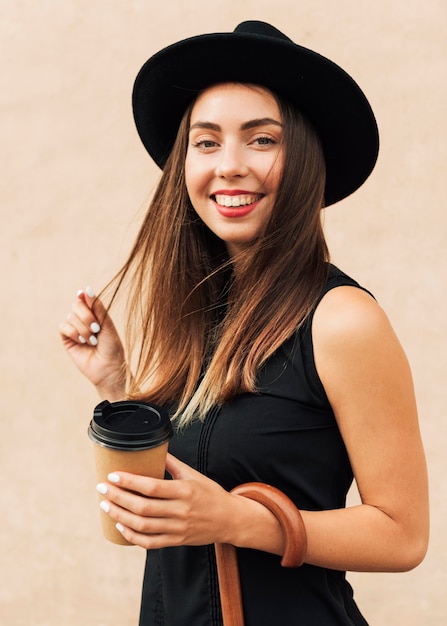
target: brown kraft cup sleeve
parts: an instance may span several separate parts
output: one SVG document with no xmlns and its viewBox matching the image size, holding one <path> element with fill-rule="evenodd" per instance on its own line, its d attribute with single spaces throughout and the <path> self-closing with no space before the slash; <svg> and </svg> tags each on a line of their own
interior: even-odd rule
<svg viewBox="0 0 447 626">
<path fill-rule="evenodd" d="M 163 479 L 165 470 L 166 458 L 168 446 L 168 440 L 166 442 L 156 447 L 144 450 L 134 451 L 126 451 L 111 449 L 94 443 L 94 449 L 97 478 L 98 482 L 104 483 L 108 482 L 108 474 L 112 472 L 121 471 L 139 475 Z M 110 516 L 100 509 L 100 515 L 103 534 L 105 538 L 114 543 L 122 545 L 131 545 L 116 528 L 115 522 Z M 100 495 L 100 501 L 108 497 Z"/>
</svg>

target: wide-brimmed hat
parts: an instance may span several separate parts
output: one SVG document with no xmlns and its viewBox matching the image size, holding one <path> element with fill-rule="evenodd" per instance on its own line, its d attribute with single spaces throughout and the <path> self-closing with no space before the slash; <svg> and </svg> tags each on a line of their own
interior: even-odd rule
<svg viewBox="0 0 447 626">
<path fill-rule="evenodd" d="M 342 68 L 323 56 L 297 44 L 271 25 L 256 20 L 240 23 L 233 32 L 206 34 L 189 38 L 168 46 L 153 56 L 143 65 L 136 79 L 133 92 L 133 109 L 137 130 L 145 147 L 158 166 L 162 169 L 173 146 L 182 117 L 187 107 L 204 88 L 222 82 L 237 82 L 261 85 L 287 99 L 301 110 L 314 126 L 322 144 L 327 170 L 325 205 L 330 205 L 353 193 L 369 177 L 377 158 L 379 141 L 376 121 L 368 101 L 359 86 Z"/>
</svg>

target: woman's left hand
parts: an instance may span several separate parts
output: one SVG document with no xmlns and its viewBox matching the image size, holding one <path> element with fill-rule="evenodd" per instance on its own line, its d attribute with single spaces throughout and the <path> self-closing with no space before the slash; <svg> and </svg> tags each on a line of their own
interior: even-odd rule
<svg viewBox="0 0 447 626">
<path fill-rule="evenodd" d="M 215 482 L 168 453 L 166 468 L 174 480 L 165 480 L 150 478 L 118 471 L 109 476 L 109 483 L 98 485 L 98 492 L 105 494 L 101 506 L 117 524 L 123 535 L 130 543 L 149 549 L 182 545 L 203 545 L 218 542 L 233 542 L 235 538 L 234 524 L 247 514 L 252 516 L 251 507 L 259 505 L 244 498 L 232 495 Z"/>
</svg>

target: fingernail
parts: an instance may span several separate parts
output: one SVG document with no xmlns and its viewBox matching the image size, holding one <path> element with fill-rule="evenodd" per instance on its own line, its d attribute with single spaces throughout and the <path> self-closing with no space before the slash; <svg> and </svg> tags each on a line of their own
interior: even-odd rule
<svg viewBox="0 0 447 626">
<path fill-rule="evenodd" d="M 117 524 L 116 522 L 116 527 L 118 531 L 122 533 L 124 530 L 124 528 L 122 524 L 118 522 Z"/>
<path fill-rule="evenodd" d="M 110 473 L 108 476 L 108 480 L 113 483 L 118 483 L 120 480 L 120 478 L 118 474 L 114 473 Z"/>
<path fill-rule="evenodd" d="M 91 335 L 89 339 L 90 344 L 94 346 L 96 346 L 98 344 L 98 340 L 95 335 Z"/>
<path fill-rule="evenodd" d="M 100 507 L 105 513 L 109 513 L 110 511 L 110 504 L 106 501 L 101 501 L 100 506 Z"/>
<path fill-rule="evenodd" d="M 78 290 L 77 293 L 77 297 L 79 297 L 83 294 L 83 290 L 81 289 L 82 290 Z"/>
<path fill-rule="evenodd" d="M 80 342 L 80 343 L 84 344 L 87 343 L 84 337 L 80 335 L 79 334 L 78 338 Z"/>
<path fill-rule="evenodd" d="M 96 322 L 93 322 L 90 326 L 90 330 L 94 333 L 99 333 L 100 329 L 100 325 Z"/>
<path fill-rule="evenodd" d="M 103 483 L 99 483 L 96 487 L 96 490 L 101 494 L 105 495 L 107 492 L 107 485 Z"/>
<path fill-rule="evenodd" d="M 94 297 L 95 295 L 94 291 L 93 290 L 89 285 L 85 290 L 88 296 L 90 297 Z"/>
</svg>

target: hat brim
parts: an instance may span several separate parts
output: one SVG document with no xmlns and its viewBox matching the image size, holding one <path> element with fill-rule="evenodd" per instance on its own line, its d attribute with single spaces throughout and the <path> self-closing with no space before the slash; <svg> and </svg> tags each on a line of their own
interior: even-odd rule
<svg viewBox="0 0 447 626">
<path fill-rule="evenodd" d="M 235 82 L 259 84 L 286 98 L 301 110 L 314 126 L 322 144 L 326 163 L 327 175 L 325 199 L 326 206 L 333 204 L 351 194 L 362 185 L 371 172 L 376 162 L 379 144 L 376 120 L 366 97 L 355 81 L 340 67 L 328 59 L 287 39 L 276 39 L 259 34 L 234 32 L 202 35 L 183 40 L 158 52 L 143 65 L 135 81 L 133 93 L 133 109 L 136 126 L 143 144 L 158 166 L 162 168 L 174 144 L 180 122 L 187 107 L 204 88 L 220 82 Z"/>
</svg>

